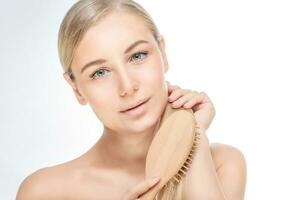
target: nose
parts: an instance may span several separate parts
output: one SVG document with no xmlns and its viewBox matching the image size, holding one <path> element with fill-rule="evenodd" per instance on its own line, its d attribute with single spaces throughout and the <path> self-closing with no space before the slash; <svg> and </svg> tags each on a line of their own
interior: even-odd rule
<svg viewBox="0 0 300 200">
<path fill-rule="evenodd" d="M 127 95 L 131 96 L 134 92 L 139 90 L 139 88 L 136 82 L 135 82 L 129 77 L 127 72 L 125 71 L 127 70 L 123 70 L 119 73 L 120 81 L 120 96 L 123 97 Z"/>
</svg>

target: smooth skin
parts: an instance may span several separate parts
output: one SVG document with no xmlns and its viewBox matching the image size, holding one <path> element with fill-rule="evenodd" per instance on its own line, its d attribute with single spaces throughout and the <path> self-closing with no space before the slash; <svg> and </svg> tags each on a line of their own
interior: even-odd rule
<svg viewBox="0 0 300 200">
<path fill-rule="evenodd" d="M 159 37 L 159 44 L 155 41 L 145 22 L 137 16 L 130 13 L 120 11 L 111 13 L 100 22 L 88 29 L 78 46 L 75 52 L 72 64 L 72 71 L 76 81 L 73 82 L 67 74 L 63 76 L 73 91 L 76 98 L 81 105 L 89 105 L 103 125 L 103 132 L 100 138 L 87 152 L 75 159 L 58 165 L 41 168 L 26 177 L 21 184 L 17 193 L 16 200 L 69 200 L 85 199 L 94 200 L 133 200 L 153 186 L 152 180 L 145 180 L 144 172 L 146 155 L 165 105 L 169 101 L 178 102 L 178 107 L 183 106 L 183 101 L 193 108 L 198 121 L 203 126 L 202 143 L 187 177 L 188 186 L 185 190 L 186 200 L 193 200 L 197 198 L 223 200 L 242 200 L 244 195 L 246 179 L 246 163 L 243 154 L 235 147 L 223 144 L 209 144 L 205 132 L 214 117 L 214 108 L 212 103 L 204 103 L 208 98 L 206 94 L 183 90 L 179 87 L 168 84 L 164 77 L 169 67 L 165 51 L 165 42 L 163 37 Z M 135 117 L 119 112 L 129 105 L 143 98 L 151 98 L 145 105 L 145 111 L 142 116 Z M 105 59 L 106 62 L 92 66 L 81 72 L 85 64 L 100 58 Z M 132 48 L 125 52 L 126 49 L 138 40 L 148 41 L 139 43 Z M 172 96 L 172 100 L 167 99 Z"/>
<path fill-rule="evenodd" d="M 191 166 L 189 169 L 185 182 L 184 195 L 184 199 L 205 199 L 228 200 L 240 200 L 244 199 L 245 188 L 246 184 L 246 161 L 241 151 L 231 146 L 223 144 L 215 143 L 210 145 L 206 132 L 210 125 L 216 113 L 213 103 L 205 92 L 199 92 L 186 89 L 182 89 L 178 86 L 169 85 L 169 93 L 171 93 L 168 98 L 174 108 L 190 108 L 193 110 L 197 124 L 200 126 L 200 141 Z"/>
</svg>

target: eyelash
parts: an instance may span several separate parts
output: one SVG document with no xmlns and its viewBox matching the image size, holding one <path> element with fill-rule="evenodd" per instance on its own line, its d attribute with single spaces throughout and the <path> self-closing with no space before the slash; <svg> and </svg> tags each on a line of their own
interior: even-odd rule
<svg viewBox="0 0 300 200">
<path fill-rule="evenodd" d="M 142 54 L 146 56 L 147 58 L 148 52 L 146 51 L 140 51 L 142 52 L 137 52 L 133 54 L 130 58 L 131 61 L 135 55 L 141 55 Z M 100 68 L 95 71 L 95 72 L 90 75 L 90 78 L 95 79 L 95 75 L 99 72 L 103 70 L 109 71 L 107 70 L 109 69 L 105 69 L 105 66 L 104 68 Z M 141 60 L 146 58 L 140 58 L 142 59 L 138 59 Z"/>
</svg>

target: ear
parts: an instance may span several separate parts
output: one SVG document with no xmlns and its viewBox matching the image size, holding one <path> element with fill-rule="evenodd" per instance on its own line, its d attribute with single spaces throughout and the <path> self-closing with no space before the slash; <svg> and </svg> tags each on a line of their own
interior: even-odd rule
<svg viewBox="0 0 300 200">
<path fill-rule="evenodd" d="M 166 54 L 165 47 L 166 49 L 165 45 L 165 41 L 163 36 L 161 35 L 160 34 L 159 41 L 159 47 L 161 51 L 164 65 L 164 72 L 166 73 L 168 70 L 169 66 Z"/>
<path fill-rule="evenodd" d="M 63 75 L 64 78 L 67 82 L 72 88 L 75 95 L 78 101 L 81 105 L 85 105 L 87 104 L 87 100 L 84 97 L 80 92 L 76 83 L 75 79 L 73 80 L 71 79 L 69 74 L 66 71 Z"/>
</svg>

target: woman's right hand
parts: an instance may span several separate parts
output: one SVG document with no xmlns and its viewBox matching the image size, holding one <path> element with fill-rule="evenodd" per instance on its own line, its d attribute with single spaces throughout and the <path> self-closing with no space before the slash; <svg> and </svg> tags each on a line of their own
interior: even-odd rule
<svg viewBox="0 0 300 200">
<path fill-rule="evenodd" d="M 160 178 L 158 177 L 154 178 L 147 179 L 141 182 L 136 185 L 126 193 L 124 197 L 120 200 L 139 200 L 139 196 L 145 193 L 146 192 L 155 185 L 159 182 Z"/>
</svg>

